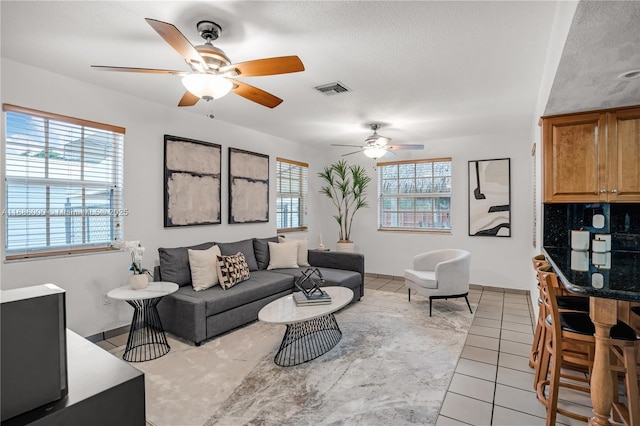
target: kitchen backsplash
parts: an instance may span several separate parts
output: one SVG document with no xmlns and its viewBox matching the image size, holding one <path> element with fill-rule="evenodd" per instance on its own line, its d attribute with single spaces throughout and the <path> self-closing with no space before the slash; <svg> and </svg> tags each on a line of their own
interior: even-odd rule
<svg viewBox="0 0 640 426">
<path fill-rule="evenodd" d="M 597 233 L 612 234 L 611 250 L 625 250 L 640 251 L 640 203 L 575 203 L 557 204 L 545 204 L 543 210 L 543 242 L 544 246 L 566 247 L 570 246 L 570 231 L 583 229 L 592 232 L 592 237 Z M 601 217 L 595 215 L 602 215 L 604 219 L 604 226 L 600 228 L 594 228 L 594 215 L 596 224 Z"/>
</svg>

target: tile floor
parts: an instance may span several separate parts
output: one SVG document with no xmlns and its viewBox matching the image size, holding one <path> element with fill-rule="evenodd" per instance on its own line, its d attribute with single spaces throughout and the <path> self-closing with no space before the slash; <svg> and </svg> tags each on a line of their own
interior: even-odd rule
<svg viewBox="0 0 640 426">
<path fill-rule="evenodd" d="M 537 399 L 533 387 L 533 370 L 527 365 L 534 330 L 529 295 L 505 292 L 501 289 L 475 286 L 470 290 L 469 301 L 477 305 L 473 322 L 455 372 L 443 402 L 436 426 L 455 425 L 508 425 L 530 426 L 545 425 L 546 410 Z M 402 280 L 368 275 L 365 280 L 365 288 L 406 294 L 407 290 Z M 587 415 L 591 414 L 590 399 L 579 393 L 561 392 L 560 404 Z M 107 350 L 126 344 L 127 333 L 96 343 Z M 585 424 L 563 416 L 558 416 L 557 424 L 583 425 Z"/>
<path fill-rule="evenodd" d="M 530 426 L 545 425 L 546 410 L 536 397 L 533 387 L 534 374 L 528 363 L 534 328 L 533 315 L 528 295 L 505 292 L 501 289 L 475 286 L 470 290 L 469 301 L 478 305 L 463 351 L 441 408 L 437 426 L 452 425 L 509 425 Z M 578 392 L 566 392 L 562 389 L 560 405 L 587 415 L 591 415 L 590 398 Z M 368 276 L 365 282 L 366 288 L 407 294 L 407 290 L 402 280 Z M 557 424 L 580 425 L 584 423 L 562 416 L 558 416 Z"/>
</svg>

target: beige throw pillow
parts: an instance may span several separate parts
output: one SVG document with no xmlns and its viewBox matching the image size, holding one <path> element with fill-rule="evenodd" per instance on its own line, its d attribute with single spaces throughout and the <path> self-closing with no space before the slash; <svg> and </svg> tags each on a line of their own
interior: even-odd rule
<svg viewBox="0 0 640 426">
<path fill-rule="evenodd" d="M 295 242 L 286 242 L 280 243 L 268 242 L 270 258 L 270 261 L 267 270 L 290 268 L 298 268 L 297 258 L 298 260 L 298 244 Z"/>
<path fill-rule="evenodd" d="M 193 287 L 195 291 L 200 291 L 219 284 L 219 281 L 217 273 L 217 256 L 221 254 L 219 247 L 215 245 L 206 250 L 196 250 L 188 249 L 189 262 Z"/>
<path fill-rule="evenodd" d="M 308 259 L 308 239 L 306 238 L 298 240 L 299 239 L 293 239 L 289 238 L 279 237 L 279 243 L 288 242 L 296 242 L 298 245 L 297 258 L 297 262 L 299 267 L 306 267 L 310 266 Z"/>
</svg>

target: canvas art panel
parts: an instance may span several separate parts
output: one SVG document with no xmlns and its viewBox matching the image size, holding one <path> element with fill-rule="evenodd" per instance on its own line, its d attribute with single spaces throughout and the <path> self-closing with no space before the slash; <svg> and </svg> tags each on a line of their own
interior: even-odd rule
<svg viewBox="0 0 640 426">
<path fill-rule="evenodd" d="M 269 222 L 269 156 L 229 147 L 229 224 L 264 222 Z"/>
<path fill-rule="evenodd" d="M 510 158 L 481 160 L 468 161 L 469 195 L 469 236 L 477 236 L 511 237 L 510 224 L 511 219 L 510 212 Z"/>
<path fill-rule="evenodd" d="M 164 209 L 165 227 L 215 224 L 221 223 L 221 145 L 178 137 L 165 134 L 164 153 L 165 164 L 164 171 L 165 178 L 164 193 Z"/>
</svg>

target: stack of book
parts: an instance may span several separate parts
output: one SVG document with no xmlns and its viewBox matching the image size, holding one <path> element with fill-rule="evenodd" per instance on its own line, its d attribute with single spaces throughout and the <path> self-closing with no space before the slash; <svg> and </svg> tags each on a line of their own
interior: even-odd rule
<svg viewBox="0 0 640 426">
<path fill-rule="evenodd" d="M 309 295 L 306 295 L 301 291 L 293 293 L 293 298 L 297 306 L 304 306 L 317 305 L 330 304 L 332 300 L 330 295 L 323 291 L 317 291 Z"/>
</svg>

